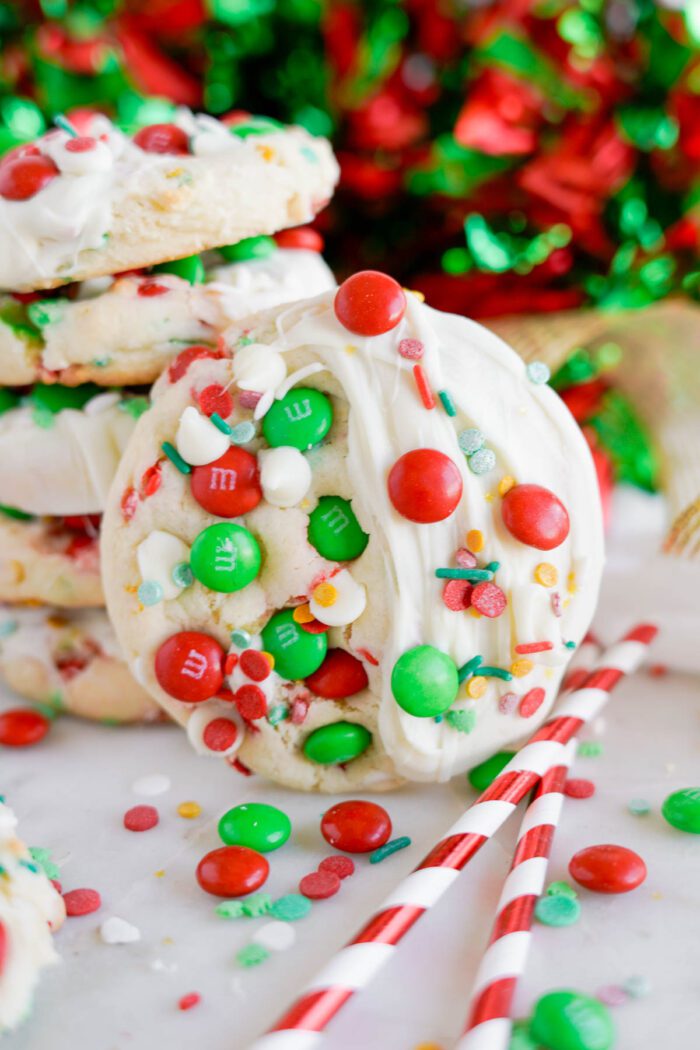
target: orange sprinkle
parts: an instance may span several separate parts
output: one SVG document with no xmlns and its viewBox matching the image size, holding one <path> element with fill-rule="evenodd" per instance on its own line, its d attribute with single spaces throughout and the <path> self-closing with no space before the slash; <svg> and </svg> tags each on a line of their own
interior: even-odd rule
<svg viewBox="0 0 700 1050">
<path fill-rule="evenodd" d="M 535 581 L 545 587 L 552 587 L 556 585 L 558 581 L 558 571 L 555 566 L 550 563 L 543 562 L 538 564 L 534 571 L 534 575 Z"/>
<path fill-rule="evenodd" d="M 483 534 L 479 529 L 472 529 L 467 533 L 466 542 L 469 550 L 474 553 L 482 552 L 485 542 Z"/>
<path fill-rule="evenodd" d="M 292 615 L 295 622 L 300 624 L 312 622 L 315 618 L 311 612 L 310 607 L 308 603 L 305 603 L 295 608 Z"/>
</svg>

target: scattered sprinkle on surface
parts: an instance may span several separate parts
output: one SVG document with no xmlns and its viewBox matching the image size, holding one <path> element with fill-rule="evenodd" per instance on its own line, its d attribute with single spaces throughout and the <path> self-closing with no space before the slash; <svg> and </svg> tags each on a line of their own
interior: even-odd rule
<svg viewBox="0 0 700 1050">
<path fill-rule="evenodd" d="M 335 855 L 326 858 L 319 863 L 318 871 L 330 871 L 337 875 L 341 880 L 350 876 L 355 872 L 355 864 L 351 858 L 343 855 Z"/>
<path fill-rule="evenodd" d="M 381 862 L 393 854 L 411 845 L 412 840 L 407 836 L 402 836 L 391 840 L 370 853 L 369 858 L 371 864 L 376 864 Z"/>
<path fill-rule="evenodd" d="M 274 901 L 269 912 L 278 919 L 289 922 L 297 921 L 307 916 L 311 909 L 311 901 L 306 897 L 299 894 L 288 894 Z"/>
<path fill-rule="evenodd" d="M 292 947 L 296 940 L 296 929 L 288 922 L 277 920 L 265 923 L 254 935 L 253 943 L 262 947 L 269 951 L 285 951 Z"/>
<path fill-rule="evenodd" d="M 307 874 L 300 880 L 299 890 L 302 895 L 312 900 L 320 900 L 328 898 L 337 893 L 341 885 L 341 879 L 333 872 L 325 870 Z"/>
<path fill-rule="evenodd" d="M 70 917 L 76 917 L 90 914 L 98 910 L 101 906 L 101 897 L 98 891 L 90 888 L 79 888 L 66 892 L 63 896 L 66 909 L 66 914 Z"/>
<path fill-rule="evenodd" d="M 578 898 L 563 894 L 548 894 L 539 898 L 535 906 L 535 917 L 541 924 L 553 927 L 562 927 L 571 925 L 577 922 L 580 917 L 581 908 Z"/>
<path fill-rule="evenodd" d="M 101 940 L 106 944 L 113 945 L 125 944 L 137 942 L 141 939 L 141 935 L 140 930 L 136 926 L 117 916 L 112 916 L 104 921 L 101 925 L 99 931 Z"/>
<path fill-rule="evenodd" d="M 251 968 L 261 964 L 269 957 L 269 951 L 260 944 L 252 943 L 245 946 L 238 951 L 235 957 L 239 965 L 244 968 Z"/>
<path fill-rule="evenodd" d="M 132 787 L 133 794 L 148 796 L 154 796 L 166 793 L 171 787 L 171 783 L 170 778 L 164 774 L 153 773 L 142 777 L 133 782 Z"/>
<path fill-rule="evenodd" d="M 134 832 L 145 832 L 155 827 L 159 821 L 159 815 L 158 811 L 155 807 L 148 805 L 138 805 L 131 808 L 124 814 L 123 821 L 124 827 L 128 830 Z"/>
<path fill-rule="evenodd" d="M 177 812 L 179 816 L 185 819 L 194 819 L 201 814 L 201 805 L 195 801 L 185 801 L 180 804 L 177 809 Z"/>
</svg>

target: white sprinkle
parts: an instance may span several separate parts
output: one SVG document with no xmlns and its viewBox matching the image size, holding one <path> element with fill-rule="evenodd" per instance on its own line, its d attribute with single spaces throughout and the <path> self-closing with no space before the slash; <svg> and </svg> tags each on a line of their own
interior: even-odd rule
<svg viewBox="0 0 700 1050">
<path fill-rule="evenodd" d="M 113 916 L 102 923 L 99 930 L 102 941 L 106 944 L 124 944 L 136 942 L 141 939 L 141 934 L 139 929 L 125 920 L 117 916 Z"/>
<path fill-rule="evenodd" d="M 140 778 L 133 782 L 132 786 L 132 790 L 136 795 L 150 796 L 154 796 L 162 794 L 170 790 L 171 786 L 170 778 L 164 774 L 155 773 Z"/>
<path fill-rule="evenodd" d="M 271 921 L 260 928 L 253 938 L 253 943 L 272 951 L 283 951 L 291 948 L 296 939 L 296 931 L 291 923 L 280 921 Z"/>
</svg>

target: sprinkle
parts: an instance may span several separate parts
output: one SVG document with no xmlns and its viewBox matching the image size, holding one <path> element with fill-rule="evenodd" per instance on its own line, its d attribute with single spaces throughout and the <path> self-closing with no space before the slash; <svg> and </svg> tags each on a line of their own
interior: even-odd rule
<svg viewBox="0 0 700 1050">
<path fill-rule="evenodd" d="M 452 417 L 456 416 L 457 411 L 451 396 L 447 390 L 438 391 L 438 395 L 445 411 L 448 416 Z"/>
<path fill-rule="evenodd" d="M 407 338 L 401 340 L 398 347 L 399 354 L 406 359 L 411 360 L 419 360 L 423 357 L 424 351 L 424 345 L 420 340 L 416 339 Z"/>
<path fill-rule="evenodd" d="M 140 929 L 120 917 L 114 916 L 104 921 L 101 925 L 99 931 L 101 940 L 106 944 L 113 945 L 133 943 L 140 941 L 141 937 Z"/>
<path fill-rule="evenodd" d="M 382 846 L 376 849 L 370 853 L 369 858 L 370 863 L 375 864 L 380 863 L 389 856 L 411 845 L 412 840 L 407 836 L 403 836 L 388 841 Z"/>
<path fill-rule="evenodd" d="M 455 730 L 467 734 L 471 732 L 474 728 L 476 723 L 476 711 L 472 708 L 467 709 L 453 710 L 447 712 L 445 716 L 445 721 Z"/>
<path fill-rule="evenodd" d="M 484 537 L 482 532 L 477 529 L 472 529 L 467 533 L 466 540 L 468 549 L 475 554 L 481 552 L 484 546 Z"/>
<path fill-rule="evenodd" d="M 162 443 L 161 448 L 166 456 L 181 473 L 186 475 L 191 473 L 191 467 L 185 462 L 171 443 L 167 441 Z"/>
<path fill-rule="evenodd" d="M 255 426 L 251 421 L 244 421 L 234 426 L 230 432 L 230 437 L 232 444 L 239 445 L 245 445 L 254 439 L 256 433 Z"/>
<path fill-rule="evenodd" d="M 563 927 L 571 925 L 579 920 L 581 911 L 580 902 L 574 897 L 561 894 L 552 895 L 548 894 L 538 899 L 535 906 L 535 917 L 541 924 L 553 927 Z"/>
<path fill-rule="evenodd" d="M 568 649 L 572 650 L 576 648 L 576 642 L 572 641 L 566 641 L 562 644 Z"/>
<path fill-rule="evenodd" d="M 629 801 L 627 806 L 628 810 L 632 815 L 639 816 L 647 815 L 651 810 L 651 805 L 648 800 L 640 798 L 634 798 Z"/>
<path fill-rule="evenodd" d="M 247 917 L 257 918 L 270 913 L 272 905 L 272 900 L 268 893 L 256 893 L 247 897 L 241 902 L 242 906 L 242 914 Z"/>
<path fill-rule="evenodd" d="M 514 660 L 512 663 L 510 669 L 512 675 L 519 678 L 524 677 L 531 673 L 534 667 L 534 662 L 525 658 Z"/>
<path fill-rule="evenodd" d="M 443 587 L 442 596 L 442 600 L 446 607 L 452 611 L 460 612 L 469 608 L 471 600 L 472 584 L 465 580 L 452 579 L 447 581 Z"/>
<path fill-rule="evenodd" d="M 274 725 L 286 720 L 289 718 L 289 709 L 287 705 L 283 703 L 275 705 L 269 710 L 267 717 L 269 724 Z"/>
<path fill-rule="evenodd" d="M 215 914 L 226 919 L 235 919 L 243 916 L 243 900 L 234 899 L 223 901 L 215 907 Z"/>
<path fill-rule="evenodd" d="M 527 718 L 535 714 L 545 699 L 545 689 L 537 687 L 527 692 L 523 697 L 519 706 L 519 713 L 521 717 Z"/>
<path fill-rule="evenodd" d="M 268 958 L 270 953 L 261 945 L 252 943 L 245 946 L 239 950 L 235 957 L 240 966 L 244 968 L 250 968 L 259 965 Z"/>
<path fill-rule="evenodd" d="M 491 449 L 483 448 L 469 456 L 467 461 L 470 469 L 475 475 L 483 475 L 488 473 L 495 468 L 496 462 L 496 458 L 495 454 Z"/>
<path fill-rule="evenodd" d="M 413 373 L 417 389 L 422 402 L 426 409 L 431 410 L 436 407 L 436 401 L 424 371 L 420 365 L 413 366 Z"/>
<path fill-rule="evenodd" d="M 195 801 L 185 801 L 180 804 L 177 809 L 177 812 L 179 816 L 185 819 L 194 819 L 201 814 L 201 805 Z"/>
<path fill-rule="evenodd" d="M 145 606 L 152 606 L 158 604 L 163 598 L 163 590 L 161 584 L 156 581 L 146 580 L 140 584 L 137 592 L 137 596 L 140 602 Z"/>
<path fill-rule="evenodd" d="M 69 891 L 62 895 L 66 909 L 66 914 L 70 917 L 76 917 L 90 914 L 98 910 L 101 906 L 101 897 L 98 891 L 87 888 L 80 888 Z"/>
<path fill-rule="evenodd" d="M 561 596 L 558 592 L 554 592 L 551 596 L 550 601 L 553 614 L 556 617 L 562 617 L 562 603 Z"/>
<path fill-rule="evenodd" d="M 239 629 L 231 631 L 231 642 L 240 648 L 246 648 L 250 645 L 251 637 L 247 631 Z"/>
<path fill-rule="evenodd" d="M 185 562 L 179 562 L 173 568 L 171 574 L 172 581 L 178 586 L 184 588 L 190 587 L 194 581 L 194 575 L 189 563 Z"/>
<path fill-rule="evenodd" d="M 526 372 L 529 380 L 534 384 L 540 385 L 548 382 L 551 374 L 547 363 L 535 361 L 530 363 L 526 367 Z"/>
<path fill-rule="evenodd" d="M 230 425 L 216 412 L 214 412 L 209 417 L 212 423 L 223 433 L 227 435 L 231 435 L 233 431 Z"/>
<path fill-rule="evenodd" d="M 519 702 L 519 696 L 513 692 L 507 692 L 500 697 L 498 706 L 501 713 L 509 715 L 515 712 Z"/>
<path fill-rule="evenodd" d="M 479 675 L 487 677 L 497 678 L 506 681 L 511 681 L 515 672 L 511 670 L 510 671 L 496 667 L 482 665 L 479 668 Z"/>
<path fill-rule="evenodd" d="M 76 138 L 80 137 L 78 132 L 71 122 L 62 114 L 57 114 L 53 119 L 55 125 L 62 130 L 69 134 L 72 138 Z"/>
<path fill-rule="evenodd" d="M 471 698 L 476 699 L 482 696 L 486 690 L 488 683 L 486 678 L 479 676 L 475 676 L 470 678 L 467 685 L 467 693 Z"/>
<path fill-rule="evenodd" d="M 240 391 L 238 395 L 238 401 L 241 408 L 248 409 L 255 409 L 257 406 L 263 395 L 261 392 L 253 391 Z"/>
<path fill-rule="evenodd" d="M 477 560 L 470 550 L 463 548 L 459 548 L 455 555 L 456 564 L 462 568 L 477 568 Z"/>
<path fill-rule="evenodd" d="M 488 581 L 493 579 L 493 574 L 490 570 L 482 569 L 440 568 L 435 571 L 435 577 L 443 579 L 448 579 L 467 580 L 470 582 Z"/>
<path fill-rule="evenodd" d="M 495 574 L 500 568 L 500 562 L 496 561 L 493 561 L 488 563 L 485 567 L 486 570 L 491 572 Z"/>
<path fill-rule="evenodd" d="M 593 796 L 595 792 L 595 785 L 592 781 L 582 778 L 572 778 L 566 780 L 564 787 L 564 794 L 568 797 L 579 799 L 585 799 Z"/>
<path fill-rule="evenodd" d="M 311 909 L 311 901 L 304 896 L 297 894 L 288 894 L 274 901 L 269 912 L 278 919 L 289 922 L 297 921 L 307 916 Z"/>
<path fill-rule="evenodd" d="M 558 581 L 558 571 L 555 566 L 549 563 L 544 562 L 538 564 L 534 571 L 534 577 L 535 581 L 545 587 L 552 587 L 556 585 Z"/>
<path fill-rule="evenodd" d="M 503 497 L 515 486 L 516 482 L 513 476 L 507 475 L 502 478 L 497 487 L 499 495 Z"/>
<path fill-rule="evenodd" d="M 475 586 L 471 596 L 472 606 L 477 612 L 489 618 L 496 618 L 503 614 L 507 605 L 507 599 L 505 593 L 496 584 L 489 582 L 482 582 Z"/>
<path fill-rule="evenodd" d="M 341 880 L 335 873 L 326 870 L 324 871 L 318 871 L 308 874 L 301 879 L 299 885 L 299 890 L 302 895 L 312 900 L 319 900 L 328 898 L 336 894 L 340 888 Z"/>
<path fill-rule="evenodd" d="M 253 938 L 253 943 L 262 947 L 269 951 L 284 951 L 292 947 L 296 939 L 296 931 L 292 925 L 280 920 L 275 920 L 264 925 L 256 932 Z"/>
<path fill-rule="evenodd" d="M 647 996 L 651 991 L 651 984 L 647 978 L 639 975 L 632 975 L 623 982 L 623 987 L 628 995 L 633 998 L 639 998 Z"/>
<path fill-rule="evenodd" d="M 584 757 L 597 757 L 601 755 L 603 750 L 601 742 L 596 741 L 583 741 L 578 744 L 577 755 Z"/>
<path fill-rule="evenodd" d="M 30 847 L 29 852 L 33 859 L 39 866 L 46 876 L 51 880 L 56 880 L 60 877 L 60 872 L 57 866 L 51 859 L 50 850 L 45 848 L 37 847 Z"/>
<path fill-rule="evenodd" d="M 341 855 L 334 855 L 328 857 L 321 861 L 318 867 L 318 871 L 330 871 L 337 875 L 341 880 L 350 876 L 355 873 L 355 865 L 351 858 Z"/>
<path fill-rule="evenodd" d="M 151 829 L 157 825 L 159 821 L 159 814 L 155 807 L 148 805 L 138 805 L 131 808 L 124 814 L 123 821 L 124 827 L 128 830 L 134 832 L 143 832 Z"/>
<path fill-rule="evenodd" d="M 477 655 L 461 666 L 458 671 L 458 679 L 461 684 L 463 682 L 473 674 L 478 667 L 482 664 L 483 660 L 482 656 Z"/>
<path fill-rule="evenodd" d="M 187 1011 L 198 1005 L 201 1001 L 201 997 L 199 993 L 193 992 L 182 996 L 178 1001 L 178 1009 L 182 1011 Z"/>
<path fill-rule="evenodd" d="M 515 652 L 521 655 L 532 654 L 553 650 L 553 643 L 550 641 L 542 641 L 544 642 L 522 643 L 515 646 Z"/>
<path fill-rule="evenodd" d="M 562 880 L 552 881 L 545 891 L 549 895 L 556 895 L 567 896 L 575 899 L 578 898 L 578 893 L 576 889 L 568 883 Z"/>
<path fill-rule="evenodd" d="M 461 451 L 468 456 L 472 455 L 481 449 L 485 443 L 485 437 L 481 431 L 477 428 L 468 428 L 458 433 L 458 444 Z"/>
<path fill-rule="evenodd" d="M 619 1006 L 625 1003 L 628 997 L 624 987 L 617 985 L 609 985 L 600 987 L 595 993 L 595 997 L 604 1004 L 611 1007 Z"/>
<path fill-rule="evenodd" d="M 170 790 L 171 782 L 169 778 L 164 774 L 155 773 L 140 778 L 132 783 L 132 791 L 138 795 L 153 796 L 165 793 Z"/>
<path fill-rule="evenodd" d="M 324 582 L 315 587 L 313 593 L 313 598 L 317 604 L 325 608 L 330 607 L 335 604 L 338 598 L 338 592 L 336 587 L 332 583 Z"/>
<path fill-rule="evenodd" d="M 313 622 L 315 618 L 312 612 L 311 614 L 309 603 L 305 603 L 293 609 L 292 617 L 295 622 L 301 624 Z"/>
</svg>

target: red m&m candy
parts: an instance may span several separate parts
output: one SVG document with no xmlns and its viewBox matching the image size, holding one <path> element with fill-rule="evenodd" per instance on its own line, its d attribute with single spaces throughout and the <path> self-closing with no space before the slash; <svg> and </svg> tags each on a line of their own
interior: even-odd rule
<svg viewBox="0 0 700 1050">
<path fill-rule="evenodd" d="M 7 200 L 18 201 L 24 201 L 34 196 L 59 174 L 59 170 L 51 159 L 42 155 L 16 156 L 0 165 L 0 196 Z"/>
<path fill-rule="evenodd" d="M 155 658 L 155 674 L 162 689 L 173 697 L 186 703 L 197 703 L 210 699 L 220 690 L 223 680 L 224 651 L 217 641 L 204 633 L 192 631 L 184 631 L 173 635 L 160 645 Z"/>
<path fill-rule="evenodd" d="M 647 870 L 643 859 L 633 851 L 624 847 L 612 844 L 603 844 L 588 847 L 575 854 L 569 864 L 569 872 L 577 882 L 594 892 L 612 894 L 629 892 L 639 886 L 646 878 Z"/>
<path fill-rule="evenodd" d="M 133 140 L 135 144 L 145 151 L 153 153 L 182 155 L 189 153 L 189 142 L 188 137 L 182 129 L 173 124 L 165 123 L 146 126 L 136 133 Z"/>
<path fill-rule="evenodd" d="M 323 251 L 324 243 L 323 236 L 310 226 L 299 227 L 280 231 L 273 235 L 278 248 L 289 249 L 304 249 L 319 252 Z"/>
<path fill-rule="evenodd" d="M 247 847 L 234 845 L 221 847 L 210 852 L 201 860 L 196 870 L 196 878 L 201 888 L 212 895 L 223 897 L 238 897 L 246 895 L 258 889 L 267 879 L 269 872 L 269 863 L 261 854 Z"/>
<path fill-rule="evenodd" d="M 419 523 L 431 523 L 444 520 L 454 512 L 462 495 L 463 484 L 459 470 L 450 458 L 438 450 L 422 448 L 407 452 L 396 461 L 389 474 L 388 481 L 388 492 L 392 503 L 399 514 L 411 521 Z"/>
<path fill-rule="evenodd" d="M 404 316 L 406 305 L 406 297 L 399 284 L 392 278 L 380 272 L 368 270 L 357 273 L 343 282 L 339 288 L 334 301 L 334 309 L 337 318 L 346 329 L 361 336 L 374 336 L 382 334 L 396 327 Z"/>
<path fill-rule="evenodd" d="M 17 708 L 4 711 L 0 715 L 0 745 L 12 747 L 25 747 L 38 743 L 48 732 L 50 725 L 49 720 L 38 712 L 28 709 Z"/>
<path fill-rule="evenodd" d="M 322 835 L 332 847 L 350 853 L 360 853 L 369 852 L 385 844 L 391 835 L 392 825 L 389 815 L 384 808 L 375 803 L 362 800 L 349 800 L 333 806 L 322 816 L 321 827 Z"/>
<path fill-rule="evenodd" d="M 211 463 L 193 468 L 191 476 L 191 489 L 193 497 L 203 508 L 212 514 L 224 518 L 231 518 L 240 516 L 254 509 L 262 499 L 262 489 L 260 485 L 257 459 L 254 455 L 239 447 L 231 447 L 217 460 Z"/>
<path fill-rule="evenodd" d="M 509 489 L 502 501 L 502 516 L 505 526 L 514 538 L 527 545 L 542 550 L 550 550 L 562 544 L 568 536 L 570 526 L 568 513 L 563 504 L 554 493 L 543 487 L 531 484 L 520 484 Z"/>
<path fill-rule="evenodd" d="M 343 699 L 354 695 L 368 686 L 368 677 L 362 662 L 344 649 L 329 649 L 324 661 L 319 668 L 305 679 L 306 684 L 317 696 L 329 699 Z"/>
</svg>

